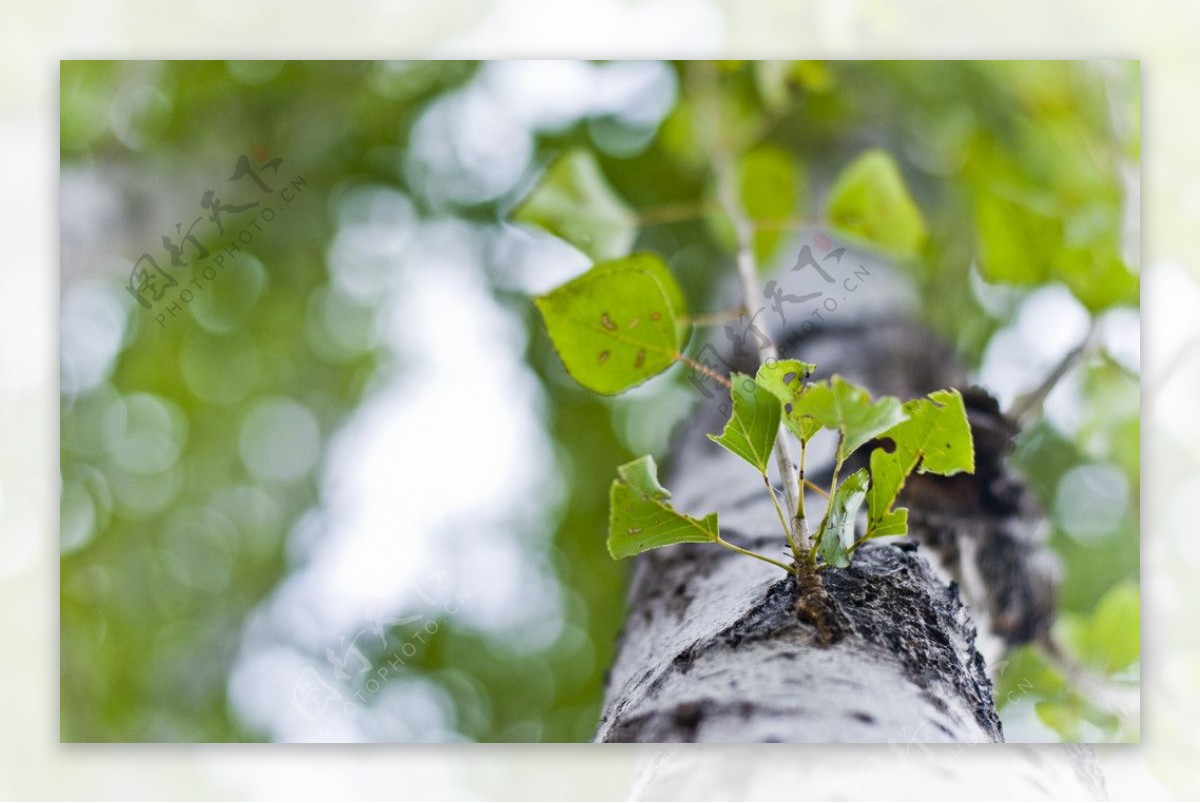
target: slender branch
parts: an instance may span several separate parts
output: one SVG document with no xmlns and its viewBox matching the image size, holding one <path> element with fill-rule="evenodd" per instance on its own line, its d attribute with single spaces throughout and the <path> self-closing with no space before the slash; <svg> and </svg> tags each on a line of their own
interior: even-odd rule
<svg viewBox="0 0 1200 803">
<path fill-rule="evenodd" d="M 731 383 L 729 379 L 721 374 L 712 370 L 691 358 L 681 353 L 676 353 L 675 358 L 698 372 L 716 381 L 726 388 L 732 388 Z"/>
<path fill-rule="evenodd" d="M 708 326 L 738 319 L 746 313 L 744 306 L 737 309 L 716 312 L 703 315 L 692 316 L 688 319 L 694 326 Z"/>
<path fill-rule="evenodd" d="M 708 124 L 700 127 L 709 137 L 709 150 L 712 156 L 718 198 L 735 231 L 736 237 L 736 261 L 743 299 L 746 305 L 759 294 L 757 269 L 753 248 L 753 225 L 740 203 L 737 189 L 736 160 L 727 130 L 722 122 L 718 81 L 713 64 L 705 62 L 693 65 L 697 76 L 704 81 L 703 92 L 699 93 L 703 101 Z M 806 534 L 802 532 L 799 523 L 799 485 L 796 467 L 792 459 L 787 429 L 782 423 L 775 443 L 774 454 L 784 493 L 787 509 L 793 512 L 793 537 L 801 547 L 806 546 Z M 778 351 L 772 342 L 764 338 L 759 340 L 758 347 L 760 364 L 778 360 Z"/>
<path fill-rule="evenodd" d="M 877 536 L 864 535 L 855 541 L 847 550 L 848 554 L 852 554 L 855 550 L 868 541 Z"/>
<path fill-rule="evenodd" d="M 826 509 L 822 518 L 819 530 L 823 532 L 831 512 L 833 496 L 837 489 L 839 475 L 844 463 L 844 456 L 842 453 L 842 449 L 844 438 L 844 433 L 839 432 L 835 462 L 832 473 L 829 491 L 825 494 L 830 503 L 826 505 Z"/>
<path fill-rule="evenodd" d="M 807 561 L 809 565 L 815 565 L 816 554 L 819 546 L 819 540 L 814 539 L 807 555 Z"/>
<path fill-rule="evenodd" d="M 756 558 L 760 560 L 782 569 L 789 574 L 793 573 L 793 568 L 787 565 L 756 552 L 739 547 L 719 537 L 718 535 L 716 543 L 740 554 Z"/>
<path fill-rule="evenodd" d="M 637 224 L 646 226 L 690 221 L 702 219 L 714 211 L 711 205 L 704 203 L 681 203 L 643 208 L 635 211 Z"/>
<path fill-rule="evenodd" d="M 1006 415 L 1023 429 L 1042 408 L 1047 398 L 1063 378 L 1077 365 L 1096 350 L 1100 341 L 1100 322 L 1094 317 L 1082 342 L 1066 354 L 1035 389 L 1018 397 Z"/>
<path fill-rule="evenodd" d="M 817 216 L 794 218 L 762 219 L 755 221 L 756 228 L 765 231 L 791 231 L 817 227 L 827 225 L 828 221 L 825 216 Z"/>
<path fill-rule="evenodd" d="M 822 496 L 826 499 L 830 499 L 830 494 L 824 489 L 812 482 L 805 479 L 803 482 L 804 486 L 814 491 Z"/>
<path fill-rule="evenodd" d="M 1114 684 L 1107 678 L 1086 667 L 1070 656 L 1051 634 L 1043 634 L 1036 640 L 1036 644 L 1045 660 L 1061 672 L 1070 686 L 1086 699 L 1106 707 L 1120 722 L 1121 727 L 1132 730 L 1137 724 L 1136 717 L 1123 702 L 1115 699 Z"/>
<path fill-rule="evenodd" d="M 824 537 L 825 530 L 832 508 L 832 499 L 837 487 L 840 472 L 843 466 L 844 460 L 842 448 L 845 433 L 839 433 L 836 455 L 837 455 L 831 478 L 830 490 L 826 493 L 822 491 L 829 501 L 826 507 L 818 529 L 818 537 L 814 539 L 808 557 L 810 564 L 814 562 L 816 553 L 820 543 L 820 539 Z M 822 490 L 813 485 L 818 491 Z"/>
</svg>

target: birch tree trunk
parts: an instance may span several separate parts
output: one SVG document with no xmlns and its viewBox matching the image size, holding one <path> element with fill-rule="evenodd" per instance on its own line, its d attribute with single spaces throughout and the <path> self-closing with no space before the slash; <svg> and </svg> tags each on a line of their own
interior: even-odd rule
<svg viewBox="0 0 1200 803">
<path fill-rule="evenodd" d="M 826 646 L 795 612 L 797 589 L 794 579 L 768 565 L 707 545 L 685 545 L 648 553 L 638 559 L 630 593 L 628 617 L 608 680 L 606 702 L 595 740 L 613 742 L 983 743 L 1004 741 L 982 647 L 1030 639 L 1048 627 L 1055 582 L 1053 562 L 1037 540 L 1039 518 L 1021 484 L 1002 465 L 1011 433 L 985 399 L 971 411 L 979 467 L 972 478 L 915 477 L 906 493 L 912 527 L 909 539 L 863 546 L 849 569 L 821 572 L 836 614 L 837 638 Z M 724 538 L 775 557 L 784 545 L 775 513 L 757 475 L 703 435 L 722 429 L 728 398 L 716 393 L 677 436 L 667 480 L 676 507 L 693 515 L 719 510 Z M 950 355 L 919 327 L 893 322 L 779 339 L 782 355 L 818 363 L 818 377 L 838 373 L 873 390 L 909 398 L 964 382 Z M 830 459 L 810 452 L 810 467 Z M 810 509 L 822 510 L 821 499 L 811 496 Z"/>
</svg>

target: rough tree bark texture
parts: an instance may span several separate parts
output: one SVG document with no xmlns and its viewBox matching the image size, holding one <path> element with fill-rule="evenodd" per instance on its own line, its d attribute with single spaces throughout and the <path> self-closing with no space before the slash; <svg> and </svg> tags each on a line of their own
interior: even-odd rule
<svg viewBox="0 0 1200 803">
<path fill-rule="evenodd" d="M 985 394 L 968 393 L 979 470 L 971 477 L 916 479 L 907 491 L 912 537 L 863 547 L 849 569 L 822 572 L 843 635 L 834 645 L 819 646 L 812 628 L 796 618 L 796 583 L 777 569 L 711 545 L 678 546 L 639 557 L 632 584 L 628 618 L 608 681 L 606 701 L 596 740 L 614 742 L 868 742 L 872 743 L 999 742 L 1003 737 L 979 640 L 992 646 L 1031 639 L 1046 629 L 1053 607 L 1055 565 L 1038 541 L 1039 517 L 1026 491 L 1001 462 L 1012 433 Z M 703 436 L 720 430 L 727 416 L 727 397 L 717 394 L 677 436 L 666 483 L 678 508 L 693 515 L 719 509 L 724 537 L 743 546 L 777 556 L 785 545 L 772 505 L 754 471 Z M 818 378 L 837 372 L 878 392 L 909 398 L 964 382 L 950 355 L 919 327 L 895 322 L 779 338 L 781 355 L 818 363 Z M 820 482 L 833 456 L 809 453 L 810 476 Z M 810 497 L 810 509 L 823 510 L 820 498 Z"/>
</svg>

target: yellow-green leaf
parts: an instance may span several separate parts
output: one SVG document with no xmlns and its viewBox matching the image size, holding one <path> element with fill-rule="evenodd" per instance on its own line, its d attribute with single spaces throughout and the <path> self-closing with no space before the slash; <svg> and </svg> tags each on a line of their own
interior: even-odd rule
<svg viewBox="0 0 1200 803">
<path fill-rule="evenodd" d="M 627 255 L 636 235 L 637 217 L 608 185 L 593 154 L 589 150 L 577 149 L 564 154 L 552 164 L 540 182 L 515 210 L 513 217 L 514 221 L 536 225 L 572 244 L 596 261 L 613 259 Z"/>
<path fill-rule="evenodd" d="M 949 476 L 964 471 L 970 473 L 974 471 L 974 450 L 972 436 L 962 397 L 956 389 L 936 391 L 926 398 L 909 401 L 902 408 L 908 419 L 881 434 L 891 444 L 874 449 L 870 458 L 872 484 L 868 497 L 868 522 L 867 537 L 873 538 L 888 535 L 901 535 L 907 532 L 907 509 L 891 510 L 910 473 L 915 470 Z"/>
<path fill-rule="evenodd" d="M 785 232 L 784 222 L 803 213 L 800 204 L 803 179 L 798 163 L 789 152 L 777 146 L 766 144 L 752 149 L 740 159 L 738 167 L 739 194 L 744 211 L 755 225 L 754 246 L 756 257 L 761 264 L 768 261 L 782 240 Z"/>
<path fill-rule="evenodd" d="M 909 193 L 899 169 L 891 157 L 883 151 L 872 150 L 863 154 L 841 171 L 831 190 L 827 206 L 828 219 L 839 231 L 857 238 L 878 249 L 899 258 L 914 257 L 926 238 L 926 228 L 921 212 Z"/>
<path fill-rule="evenodd" d="M 686 343 L 690 330 L 681 290 L 660 258 L 651 254 L 637 254 L 600 265 L 534 301 L 543 317 L 551 339 L 568 373 L 586 388 L 602 394 L 615 394 L 646 381 L 674 363 Z"/>
<path fill-rule="evenodd" d="M 869 475 L 866 469 L 860 469 L 840 482 L 829 503 L 829 510 L 817 535 L 819 545 L 818 552 L 826 563 L 835 568 L 843 568 L 850 565 L 849 549 L 855 543 L 854 532 L 855 518 L 866 496 L 870 483 Z"/>
<path fill-rule="evenodd" d="M 658 481 L 656 465 L 652 457 L 646 455 L 620 467 L 610 490 L 610 520 L 607 548 L 614 559 L 629 557 L 648 550 L 680 543 L 705 543 L 718 541 L 718 521 L 716 513 L 707 514 L 703 519 L 695 519 L 675 511 L 668 502 L 670 494 Z"/>
<path fill-rule="evenodd" d="M 859 447 L 905 420 L 905 416 L 900 401 L 894 397 L 886 396 L 872 402 L 868 392 L 836 375 L 831 380 L 812 384 L 797 398 L 788 416 L 798 419 L 801 430 L 813 431 L 813 423 L 804 423 L 805 418 L 822 427 L 839 431 L 842 435 L 838 459 L 844 460 Z"/>
<path fill-rule="evenodd" d="M 779 429 L 781 410 L 781 402 L 769 391 L 760 387 L 747 375 L 736 373 L 731 378 L 732 415 L 720 436 L 709 434 L 709 438 L 748 462 L 761 472 L 765 474 Z"/>
<path fill-rule="evenodd" d="M 808 387 L 805 382 L 815 369 L 815 365 L 795 360 L 778 360 L 760 365 L 755 378 L 756 384 L 776 397 L 783 406 L 783 419 L 787 427 L 803 442 L 807 442 L 820 428 L 820 424 L 810 417 L 801 417 L 795 414 L 795 403 Z"/>
<path fill-rule="evenodd" d="M 1137 661 L 1140 655 L 1140 596 L 1137 586 L 1131 583 L 1122 583 L 1112 588 L 1103 596 L 1090 616 L 1064 615 L 1059 627 L 1065 641 L 1084 663 L 1105 674 L 1119 672 Z"/>
</svg>

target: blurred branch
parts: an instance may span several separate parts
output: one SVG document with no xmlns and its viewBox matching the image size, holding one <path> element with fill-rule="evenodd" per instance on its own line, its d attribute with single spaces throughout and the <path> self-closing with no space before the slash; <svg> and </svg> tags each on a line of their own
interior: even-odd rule
<svg viewBox="0 0 1200 803">
<path fill-rule="evenodd" d="M 735 231 L 736 239 L 736 261 L 741 288 L 743 305 L 749 308 L 749 300 L 759 295 L 759 277 L 753 249 L 753 224 L 741 204 L 738 193 L 736 152 L 722 118 L 720 85 L 715 66 L 710 62 L 700 62 L 693 65 L 707 122 L 698 128 L 707 134 L 707 149 L 712 158 L 718 198 Z M 791 453 L 788 429 L 781 423 L 774 445 L 774 454 L 782 485 L 794 540 L 799 551 L 809 548 L 808 528 L 799 513 L 799 477 Z M 768 337 L 758 340 L 759 362 L 764 363 L 779 360 L 778 350 Z M 803 564 L 796 554 L 797 570 Z"/>
<path fill-rule="evenodd" d="M 1083 698 L 1113 715 L 1117 719 L 1119 728 L 1128 731 L 1138 731 L 1137 701 L 1138 697 L 1135 691 L 1132 703 L 1126 698 L 1130 695 L 1123 695 L 1120 685 L 1084 665 L 1067 653 L 1053 636 L 1045 633 L 1036 643 L 1045 660 L 1062 674 L 1068 686 Z"/>
<path fill-rule="evenodd" d="M 1023 429 L 1028 425 L 1033 417 L 1040 413 L 1046 400 L 1061 380 L 1077 365 L 1096 351 L 1100 341 L 1101 328 L 1098 320 L 1093 318 L 1082 342 L 1066 354 L 1035 389 L 1018 397 L 1007 412 L 1007 416 Z"/>
</svg>

